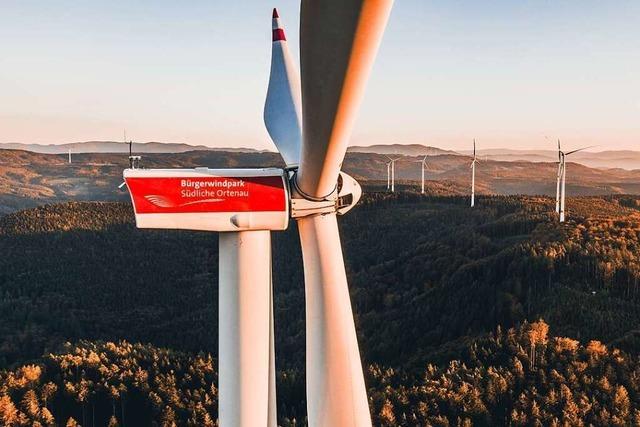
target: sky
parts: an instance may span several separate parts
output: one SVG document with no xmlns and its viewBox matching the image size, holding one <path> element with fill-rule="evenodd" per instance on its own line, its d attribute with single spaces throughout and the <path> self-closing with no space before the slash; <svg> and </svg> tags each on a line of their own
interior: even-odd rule
<svg viewBox="0 0 640 427">
<path fill-rule="evenodd" d="M 351 140 L 352 145 L 418 143 L 456 150 L 469 148 L 474 137 L 480 148 L 553 149 L 552 139 L 561 138 L 567 147 L 597 144 L 600 149 L 640 149 L 640 2 L 636 0 L 606 2 L 591 0 L 396 0 Z M 122 140 L 124 128 L 135 141 L 181 142 L 221 147 L 273 148 L 261 119 L 269 75 L 271 42 L 271 7 L 278 7 L 287 32 L 290 48 L 297 59 L 299 0 L 252 0 L 232 1 L 116 0 L 92 1 L 70 0 L 0 0 L 0 142 L 63 143 L 91 140 Z"/>
</svg>

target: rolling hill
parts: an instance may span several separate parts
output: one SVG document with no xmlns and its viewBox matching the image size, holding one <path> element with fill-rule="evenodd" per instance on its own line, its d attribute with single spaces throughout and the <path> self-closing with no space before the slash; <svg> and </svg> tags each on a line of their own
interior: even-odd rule
<svg viewBox="0 0 640 427">
<path fill-rule="evenodd" d="M 355 153 L 370 153 L 387 155 L 420 156 L 454 155 L 459 154 L 453 151 L 446 150 L 435 147 L 418 144 L 378 144 L 380 145 L 362 146 L 351 146 L 348 148 L 348 152 Z"/>
<path fill-rule="evenodd" d="M 80 142 L 57 144 L 46 144 L 0 143 L 0 149 L 13 150 L 24 150 L 36 153 L 49 154 L 67 154 L 71 150 L 72 154 L 81 153 L 128 153 L 129 149 L 129 145 L 122 142 L 110 141 L 87 141 L 85 142 Z M 132 148 L 135 153 L 180 153 L 190 151 L 216 151 L 239 152 L 255 152 L 256 150 L 249 148 L 219 148 L 200 145 L 191 145 L 183 143 L 143 142 L 136 142 L 132 144 Z"/>
<path fill-rule="evenodd" d="M 66 154 L 52 155 L 16 150 L 0 150 L 0 214 L 48 203 L 75 200 L 122 201 L 129 199 L 127 193 L 116 189 L 122 181 L 122 170 L 128 166 L 127 155 L 117 153 L 93 153 L 77 154 L 73 156 L 72 164 L 68 164 Z M 556 167 L 554 163 L 537 163 L 520 161 L 508 162 L 487 160 L 482 162 L 477 168 L 477 189 L 480 194 L 500 194 L 504 195 L 521 194 L 534 195 L 541 194 L 554 195 Z M 177 167 L 249 167 L 282 166 L 282 161 L 277 153 L 248 152 L 250 153 L 200 150 L 181 153 L 151 153 L 143 155 L 143 166 L 148 168 Z M 630 171 L 619 169 L 606 170 L 590 168 L 574 163 L 568 163 L 568 195 L 640 194 L 640 170 Z M 431 194 L 466 194 L 469 187 L 469 157 L 458 155 L 444 154 L 429 157 L 426 175 Z M 366 153 L 348 153 L 342 168 L 361 182 L 366 189 L 381 189 L 386 187 L 386 157 L 380 154 Z M 396 165 L 396 178 L 400 187 L 407 190 L 419 188 L 420 170 L 419 157 L 404 156 Z"/>
<path fill-rule="evenodd" d="M 574 153 L 569 157 L 572 162 L 578 163 L 588 167 L 595 168 L 613 169 L 615 168 L 631 170 L 640 169 L 640 151 L 622 150 L 607 150 L 596 152 L 587 151 Z M 501 149 L 487 149 L 485 150 L 478 150 L 478 155 L 482 158 L 495 161 L 518 161 L 541 162 L 557 162 L 557 152 L 553 150 L 523 150 Z M 463 153 L 469 155 L 471 151 L 463 151 Z"/>
</svg>

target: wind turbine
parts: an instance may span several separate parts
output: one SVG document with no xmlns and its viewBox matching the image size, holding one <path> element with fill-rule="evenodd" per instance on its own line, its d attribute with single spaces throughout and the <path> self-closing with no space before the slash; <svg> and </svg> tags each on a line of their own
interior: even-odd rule
<svg viewBox="0 0 640 427">
<path fill-rule="evenodd" d="M 572 154 L 594 147 L 595 146 L 590 146 L 581 148 L 567 152 L 563 152 L 561 149 L 560 140 L 558 140 L 559 165 L 558 174 L 556 204 L 556 210 L 559 214 L 559 220 L 561 223 L 565 222 L 566 210 L 565 211 L 566 188 L 566 157 Z"/>
<path fill-rule="evenodd" d="M 471 193 L 471 207 L 475 207 L 475 177 L 476 165 L 479 161 L 477 160 L 476 151 L 476 141 L 474 138 L 473 143 L 473 159 L 471 163 L 472 174 Z"/>
<path fill-rule="evenodd" d="M 353 208 L 361 196 L 361 188 L 354 179 L 340 171 L 357 111 L 394 0 L 303 0 L 301 6 L 302 142 L 295 143 L 292 114 L 264 114 L 268 129 L 287 164 L 287 169 L 126 169 L 124 176 L 131 195 L 138 227 L 220 231 L 220 303 L 219 404 L 220 426 L 249 427 L 272 424 L 275 411 L 270 405 L 274 396 L 271 373 L 273 356 L 272 335 L 270 230 L 286 230 L 290 218 L 297 219 L 303 256 L 306 298 L 306 362 L 308 423 L 311 427 L 332 426 L 371 426 L 371 421 L 336 218 Z M 287 102 L 295 102 L 294 69 L 280 64 L 272 67 L 272 79 L 283 81 L 267 96 L 283 99 L 282 104 L 267 100 L 264 107 L 295 111 Z M 284 71 L 289 77 L 279 79 Z M 273 43 L 285 43 L 284 38 Z"/>
<path fill-rule="evenodd" d="M 395 162 L 400 159 L 400 157 L 394 158 L 385 155 L 389 161 L 387 164 L 387 178 L 388 176 L 387 183 L 388 183 L 387 188 L 389 191 L 389 180 L 391 183 L 391 192 L 395 192 Z"/>
<path fill-rule="evenodd" d="M 140 167 L 142 157 L 139 155 L 133 155 L 132 148 L 132 144 L 133 144 L 132 140 L 128 140 L 129 156 L 129 165 L 130 169 L 136 169 Z M 124 136 L 124 140 L 125 144 L 127 144 L 126 137 L 126 132 L 125 130 Z"/>
<path fill-rule="evenodd" d="M 427 165 L 426 161 L 428 156 L 426 154 L 423 159 L 421 161 L 417 161 L 417 163 L 421 163 L 421 193 L 424 194 L 425 192 L 425 170 L 427 166 Z"/>
<path fill-rule="evenodd" d="M 386 163 L 387 169 L 387 191 L 391 190 L 390 189 L 391 177 L 390 173 L 391 167 L 391 161 L 389 161 Z"/>
<path fill-rule="evenodd" d="M 561 187 L 561 183 L 563 174 L 564 162 L 564 158 L 563 160 L 564 155 L 561 150 L 561 146 L 559 138 L 558 140 L 558 167 L 557 174 L 556 197 L 556 213 L 560 214 L 560 209 Z"/>
</svg>

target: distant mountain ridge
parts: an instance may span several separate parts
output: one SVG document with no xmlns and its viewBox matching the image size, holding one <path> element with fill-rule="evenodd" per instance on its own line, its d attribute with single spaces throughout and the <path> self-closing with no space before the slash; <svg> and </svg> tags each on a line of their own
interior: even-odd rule
<svg viewBox="0 0 640 427">
<path fill-rule="evenodd" d="M 0 143 L 0 149 L 11 149 L 24 150 L 44 154 L 62 154 L 66 153 L 70 150 L 74 153 L 127 153 L 129 149 L 129 145 L 123 142 L 109 141 L 87 141 L 85 142 L 79 142 L 60 144 L 46 144 Z M 134 142 L 131 147 L 135 153 L 180 153 L 192 151 L 214 151 L 237 152 L 259 152 L 267 150 L 257 150 L 250 148 L 211 147 L 202 145 L 192 145 L 184 143 L 142 142 Z"/>
<path fill-rule="evenodd" d="M 0 214 L 48 203 L 72 200 L 123 201 L 128 199 L 128 193 L 117 188 L 122 181 L 122 171 L 128 166 L 127 155 L 123 153 L 77 153 L 72 156 L 72 163 L 68 163 L 66 154 L 44 154 L 21 150 L 0 150 Z M 504 194 L 555 195 L 557 166 L 554 161 L 531 162 L 523 161 L 499 161 L 482 159 L 476 174 L 476 189 L 479 194 Z M 208 167 L 212 168 L 283 167 L 282 158 L 276 152 L 237 152 L 202 150 L 192 150 L 184 153 L 142 153 L 142 165 L 146 168 L 181 168 Z M 569 171 L 567 183 L 569 195 L 640 194 L 640 170 L 588 168 L 571 160 L 568 164 Z M 437 193 L 466 194 L 470 183 L 470 157 L 458 154 L 430 155 L 425 169 L 426 187 Z M 384 154 L 349 152 L 344 159 L 343 170 L 367 187 L 386 188 L 388 159 Z M 400 158 L 395 167 L 396 187 L 416 190 L 421 178 L 420 156 L 396 156 Z"/>
<path fill-rule="evenodd" d="M 640 151 L 628 150 L 607 150 L 598 152 L 588 151 L 576 152 L 567 158 L 574 162 L 579 163 L 592 168 L 618 168 L 630 170 L 640 169 Z M 477 151 L 478 156 L 496 161 L 519 161 L 542 162 L 556 162 L 558 157 L 557 151 L 553 150 L 525 150 L 505 149 L 499 148 L 497 149 L 481 149 Z M 462 153 L 468 155 L 472 153 L 469 149 L 461 152 Z M 566 150 L 571 151 L 575 147 L 566 147 Z"/>
<path fill-rule="evenodd" d="M 628 150 L 607 150 L 599 152 L 587 151 L 574 153 L 568 158 L 572 162 L 578 163 L 593 168 L 619 169 L 633 170 L 640 169 L 640 151 Z M 470 156 L 474 152 L 470 150 L 464 150 L 460 151 L 446 150 L 431 146 L 427 146 L 420 144 L 394 144 L 386 145 L 379 144 L 368 146 L 357 146 L 349 147 L 348 151 L 354 153 L 372 153 L 386 155 L 422 156 L 453 155 Z M 512 162 L 524 161 L 531 162 L 557 162 L 557 150 L 522 150 L 502 148 L 477 150 L 477 155 L 482 159 L 495 161 Z M 566 147 L 567 151 L 575 147 Z"/>
<path fill-rule="evenodd" d="M 110 141 L 87 141 L 61 144 L 40 144 L 0 143 L 0 149 L 23 150 L 43 154 L 65 154 L 70 150 L 75 154 L 88 153 L 128 153 L 128 145 L 122 142 Z M 592 168 L 620 169 L 633 170 L 640 169 L 640 151 L 628 150 L 607 150 L 599 152 L 585 151 L 572 154 L 569 159 L 573 162 L 582 164 Z M 347 149 L 349 153 L 367 153 L 385 155 L 420 156 L 439 156 L 443 155 L 468 156 L 472 154 L 471 150 L 454 151 L 421 144 L 376 144 L 369 146 L 352 146 Z M 203 151 L 245 153 L 273 153 L 273 151 L 248 148 L 211 147 L 202 145 L 192 145 L 184 143 L 134 142 L 132 150 L 136 153 L 183 153 L 193 151 Z M 486 160 L 509 162 L 527 161 L 532 162 L 557 162 L 557 154 L 556 150 L 523 150 L 503 148 L 480 149 L 476 152 L 480 158 Z M 570 149 L 575 147 L 566 147 Z"/>
<path fill-rule="evenodd" d="M 348 152 L 359 153 L 371 153 L 389 155 L 422 156 L 427 155 L 461 155 L 454 151 L 441 149 L 436 147 L 419 144 L 391 144 L 387 145 L 383 144 L 376 144 L 378 145 L 364 146 L 352 146 L 348 148 Z"/>
</svg>

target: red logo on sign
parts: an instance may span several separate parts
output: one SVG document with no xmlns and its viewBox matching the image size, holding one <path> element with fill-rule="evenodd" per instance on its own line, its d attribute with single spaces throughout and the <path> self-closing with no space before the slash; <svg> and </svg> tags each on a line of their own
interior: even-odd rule
<svg viewBox="0 0 640 427">
<path fill-rule="evenodd" d="M 287 203 L 283 180 L 280 176 L 242 177 L 187 177 L 183 178 L 169 177 L 127 178 L 126 183 L 131 193 L 137 214 L 154 213 L 229 212 L 276 211 L 285 211 Z"/>
</svg>

